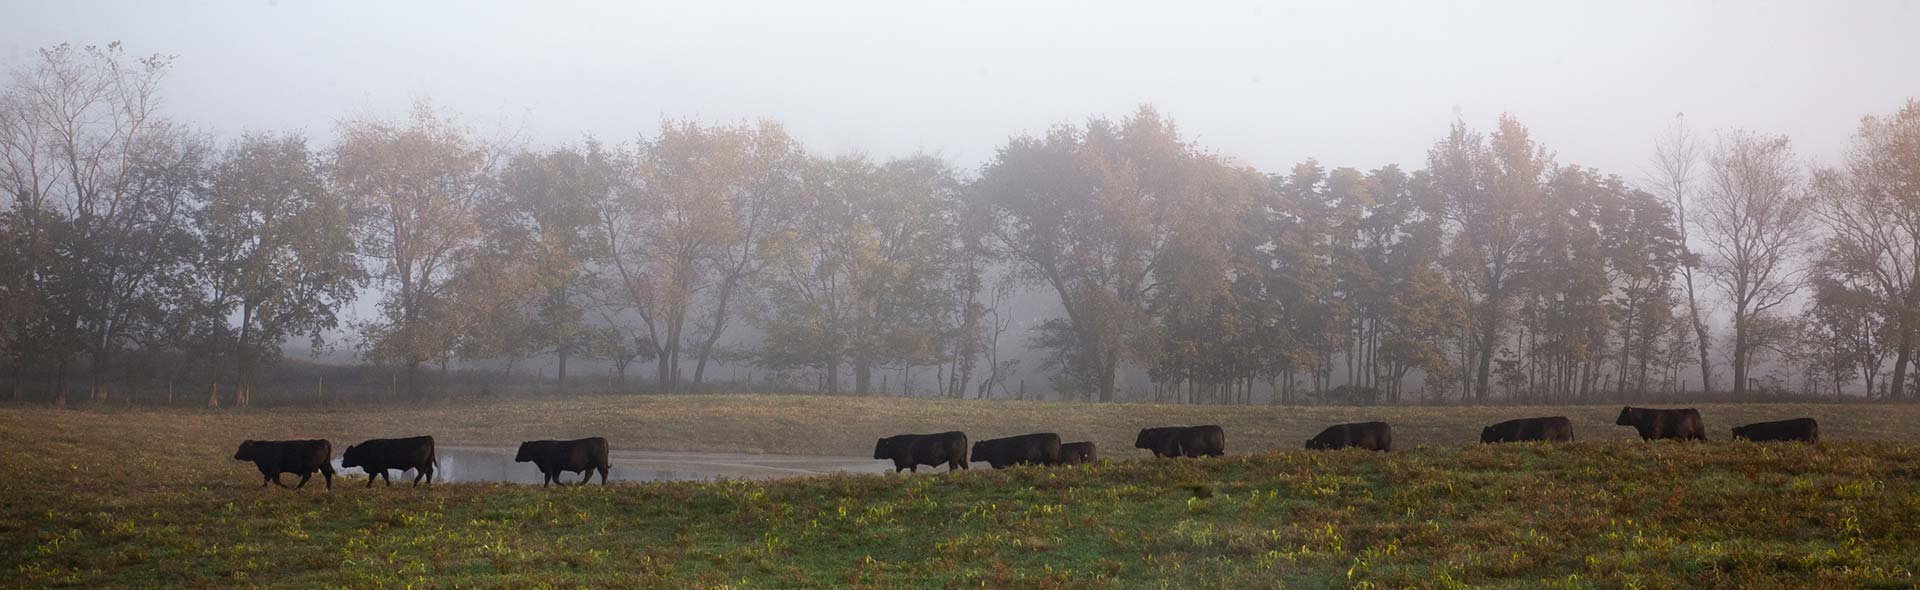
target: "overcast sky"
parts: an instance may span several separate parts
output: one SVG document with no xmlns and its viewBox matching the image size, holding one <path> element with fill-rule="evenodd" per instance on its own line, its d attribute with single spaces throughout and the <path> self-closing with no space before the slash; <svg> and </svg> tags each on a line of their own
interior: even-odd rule
<svg viewBox="0 0 1920 590">
<path fill-rule="evenodd" d="M 718 121 L 773 117 L 827 155 L 862 150 L 880 157 L 928 150 L 974 169 L 1011 134 L 1155 104 L 1207 147 L 1273 172 L 1312 156 L 1329 165 L 1421 167 L 1427 148 L 1457 113 L 1483 129 L 1502 111 L 1516 114 L 1564 161 L 1638 177 L 1654 136 L 1679 111 L 1703 131 L 1738 126 L 1790 135 L 1803 157 L 1833 160 L 1860 115 L 1889 113 L 1920 92 L 1920 2 L 1383 3 L 883 2 L 472 3 L 468 2 L 0 2 L 0 60 L 16 65 L 50 44 L 123 42 L 131 52 L 178 55 L 167 93 L 174 114 L 228 137 L 242 130 L 298 128 L 325 140 L 339 118 L 358 113 L 402 114 L 413 97 L 428 96 L 482 130 L 517 129 L 540 144 L 570 141 L 587 133 L 620 142 L 652 129 L 661 115 Z"/>
</svg>

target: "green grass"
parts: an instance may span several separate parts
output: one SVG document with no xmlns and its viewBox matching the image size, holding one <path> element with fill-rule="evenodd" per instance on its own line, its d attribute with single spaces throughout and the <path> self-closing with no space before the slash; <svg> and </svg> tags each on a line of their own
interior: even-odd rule
<svg viewBox="0 0 1920 590">
<path fill-rule="evenodd" d="M 0 408 L 0 587 L 699 588 L 849 587 L 854 588 L 1463 588 L 1912 588 L 1920 561 L 1920 406 L 1701 406 L 1717 442 L 1697 444 L 1631 442 L 1631 429 L 1609 425 L 1618 408 L 1268 408 L 961 402 L 819 397 L 661 396 L 496 402 L 479 406 L 270 412 Z M 430 433 L 446 444 L 510 444 L 522 438 L 605 434 L 616 448 L 866 454 L 879 434 L 950 428 L 987 436 L 1045 429 L 1100 442 L 1111 463 L 1089 467 L 884 476 L 827 476 L 764 482 L 622 484 L 561 489 L 483 484 L 363 490 L 350 481 L 331 490 L 259 490 L 252 466 L 229 459 L 242 438 L 325 436 L 342 445 L 367 436 Z M 1231 455 L 1219 460 L 1147 461 L 1127 446 L 1140 424 L 1202 422 L 1226 425 Z M 1583 442 L 1559 446 L 1471 444 L 1481 425 L 1497 419 L 1548 414 L 1570 415 Z M 1377 418 L 1394 422 L 1403 451 L 1310 453 L 1294 449 L 1329 422 Z M 1820 445 L 1725 443 L 1725 429 L 1742 421 L 1804 415 L 1819 418 L 1830 442 Z"/>
</svg>

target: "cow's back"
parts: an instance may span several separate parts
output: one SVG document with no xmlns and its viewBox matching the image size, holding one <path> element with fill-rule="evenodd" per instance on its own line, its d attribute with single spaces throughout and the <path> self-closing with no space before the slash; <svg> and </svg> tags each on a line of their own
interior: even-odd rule
<svg viewBox="0 0 1920 590">
<path fill-rule="evenodd" d="M 1345 423 L 1328 427 L 1313 439 L 1326 449 L 1355 448 L 1383 451 L 1390 450 L 1392 444 L 1390 426 L 1383 422 Z"/>
<path fill-rule="evenodd" d="M 1572 441 L 1571 421 L 1562 416 L 1526 418 L 1503 421 L 1487 428 L 1492 436 L 1483 436 L 1483 442 L 1566 441 Z"/>
<path fill-rule="evenodd" d="M 1694 408 L 1673 409 L 1629 408 L 1623 412 L 1623 417 L 1627 417 L 1626 412 L 1631 412 L 1632 424 L 1644 439 L 1650 440 L 1665 439 L 1706 440 L 1704 422 L 1699 412 Z"/>
<path fill-rule="evenodd" d="M 309 472 L 317 469 L 319 465 L 331 462 L 331 443 L 324 439 L 305 440 L 273 441 L 272 446 L 273 452 L 265 454 L 272 459 L 266 465 L 282 472 L 297 473 Z"/>
<path fill-rule="evenodd" d="M 1810 417 L 1750 424 L 1735 428 L 1734 432 L 1737 438 L 1744 438 L 1755 441 L 1794 441 L 1819 442 L 1818 422 Z"/>
<path fill-rule="evenodd" d="M 323 439 L 298 441 L 295 445 L 291 445 L 292 454 L 289 458 L 292 466 L 309 470 L 330 462 L 332 453 L 330 441 Z"/>
<path fill-rule="evenodd" d="M 905 445 L 901 445 L 905 448 L 909 465 L 936 465 L 948 462 L 956 457 L 966 456 L 966 444 L 964 436 L 957 432 L 947 432 L 927 435 L 909 435 L 913 438 Z M 960 448 L 958 452 L 954 451 L 957 444 Z"/>
<path fill-rule="evenodd" d="M 375 469 L 390 468 L 394 469 L 423 468 L 429 466 L 435 457 L 435 444 L 431 435 L 403 438 L 370 440 L 355 447 L 361 454 L 368 467 Z"/>
<path fill-rule="evenodd" d="M 1217 425 L 1204 425 L 1192 427 L 1188 430 L 1192 444 L 1190 448 L 1189 456 L 1220 456 L 1224 454 L 1225 444 L 1224 429 Z"/>
<path fill-rule="evenodd" d="M 605 468 L 610 467 L 610 446 L 604 437 L 592 437 L 567 441 L 571 447 L 568 459 L 569 471 L 581 471 L 594 468 Z"/>
</svg>

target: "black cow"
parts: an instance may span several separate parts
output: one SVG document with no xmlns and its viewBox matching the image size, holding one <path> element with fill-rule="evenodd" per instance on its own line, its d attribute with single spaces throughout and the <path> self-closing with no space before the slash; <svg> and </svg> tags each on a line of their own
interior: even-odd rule
<svg viewBox="0 0 1920 590">
<path fill-rule="evenodd" d="M 1546 417 L 1517 419 L 1505 421 L 1483 428 L 1480 442 L 1487 443 L 1537 441 L 1551 441 L 1570 442 L 1574 440 L 1570 419 L 1563 416 Z"/>
<path fill-rule="evenodd" d="M 1387 422 L 1368 422 L 1341 424 L 1328 427 L 1313 438 L 1305 441 L 1305 448 L 1312 450 L 1329 450 L 1347 448 L 1355 448 L 1378 451 L 1390 451 L 1392 444 L 1391 428 Z"/>
<path fill-rule="evenodd" d="M 240 445 L 233 459 L 253 462 L 263 477 L 262 488 L 270 484 L 286 487 L 279 479 L 284 472 L 301 475 L 295 489 L 303 487 L 317 470 L 321 473 L 330 491 L 333 472 L 331 464 L 331 444 L 327 439 L 309 440 L 258 441 L 246 440 Z"/>
<path fill-rule="evenodd" d="M 971 460 L 975 462 L 987 461 L 994 469 L 1001 469 L 1011 465 L 1031 464 L 1046 465 L 1059 465 L 1062 459 L 1062 445 L 1060 437 L 1053 433 L 1036 433 L 975 442 L 971 451 Z"/>
<path fill-rule="evenodd" d="M 1061 457 L 1062 463 L 1070 465 L 1092 463 L 1098 461 L 1096 444 L 1087 440 L 1082 442 L 1065 443 L 1061 447 Z"/>
<path fill-rule="evenodd" d="M 1813 443 L 1819 441 L 1819 430 L 1817 422 L 1810 417 L 1750 424 L 1733 428 L 1732 432 L 1733 438 L 1757 441 L 1802 441 Z"/>
<path fill-rule="evenodd" d="M 609 446 L 605 438 L 597 437 L 563 441 L 545 440 L 522 442 L 515 457 L 515 462 L 533 462 L 543 475 L 543 487 L 551 483 L 565 485 L 560 479 L 562 472 L 579 472 L 584 474 L 580 485 L 586 484 L 592 477 L 594 470 L 598 471 L 602 484 L 606 485 L 609 468 Z"/>
<path fill-rule="evenodd" d="M 1668 439 L 1697 440 L 1706 440 L 1704 424 L 1697 409 L 1660 409 L 1638 408 L 1625 406 L 1616 421 L 1617 426 L 1634 426 L 1643 440 Z"/>
<path fill-rule="evenodd" d="M 417 487 L 423 478 L 430 486 L 438 466 L 434 440 L 430 435 L 396 439 L 372 439 L 357 445 L 350 445 L 343 452 L 342 467 L 358 467 L 367 472 L 369 479 L 367 487 L 372 488 L 375 479 L 384 477 L 388 486 L 392 486 L 390 470 L 402 470 L 413 469 L 417 472 L 412 484 Z"/>
<path fill-rule="evenodd" d="M 1156 457 L 1196 457 L 1207 456 L 1218 457 L 1224 454 L 1225 443 L 1224 430 L 1218 425 L 1195 426 L 1155 427 L 1140 430 L 1137 436 L 1135 447 L 1152 451 Z"/>
<path fill-rule="evenodd" d="M 897 471 L 906 470 L 917 473 L 918 465 L 938 466 L 942 464 L 948 465 L 949 471 L 957 469 L 968 470 L 968 439 L 963 432 L 952 431 L 934 434 L 903 434 L 878 439 L 874 453 L 874 460 L 892 460 Z"/>
</svg>

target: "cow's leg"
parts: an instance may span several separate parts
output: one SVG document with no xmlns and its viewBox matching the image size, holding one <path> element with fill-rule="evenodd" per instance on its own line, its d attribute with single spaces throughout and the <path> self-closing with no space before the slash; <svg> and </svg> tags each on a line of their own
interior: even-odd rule
<svg viewBox="0 0 1920 590">
<path fill-rule="evenodd" d="M 426 477 L 428 472 L 425 468 L 416 468 L 416 474 L 412 482 L 414 487 L 418 487 L 420 484 L 422 479 Z"/>
<path fill-rule="evenodd" d="M 263 482 L 260 487 L 264 489 L 273 481 L 273 477 L 263 473 Z"/>
<path fill-rule="evenodd" d="M 273 484 L 280 487 L 284 488 L 288 487 L 281 481 L 281 473 L 276 473 L 271 476 L 271 480 Z"/>
<path fill-rule="evenodd" d="M 301 473 L 301 477 L 294 489 L 300 489 L 312 478 L 312 471 Z"/>
<path fill-rule="evenodd" d="M 390 470 L 383 469 L 381 474 L 387 487 L 392 487 L 391 474 Z"/>
<path fill-rule="evenodd" d="M 379 479 L 379 472 L 369 470 L 367 483 L 365 487 L 370 489 L 374 486 L 374 482 Z"/>
<path fill-rule="evenodd" d="M 330 465 L 323 463 L 320 468 L 320 471 L 324 479 L 327 491 L 331 489 L 331 480 L 334 474 L 334 472 Z"/>
<path fill-rule="evenodd" d="M 909 466 L 908 469 L 911 473 L 917 474 L 917 463 Z M 897 467 L 896 472 L 899 470 Z"/>
<path fill-rule="evenodd" d="M 600 475 L 601 483 L 602 485 L 606 485 L 609 471 L 609 467 L 605 466 L 601 466 L 598 470 Z"/>
<path fill-rule="evenodd" d="M 582 469 L 583 478 L 578 485 L 585 486 L 591 479 L 594 472 L 593 468 Z"/>
</svg>

